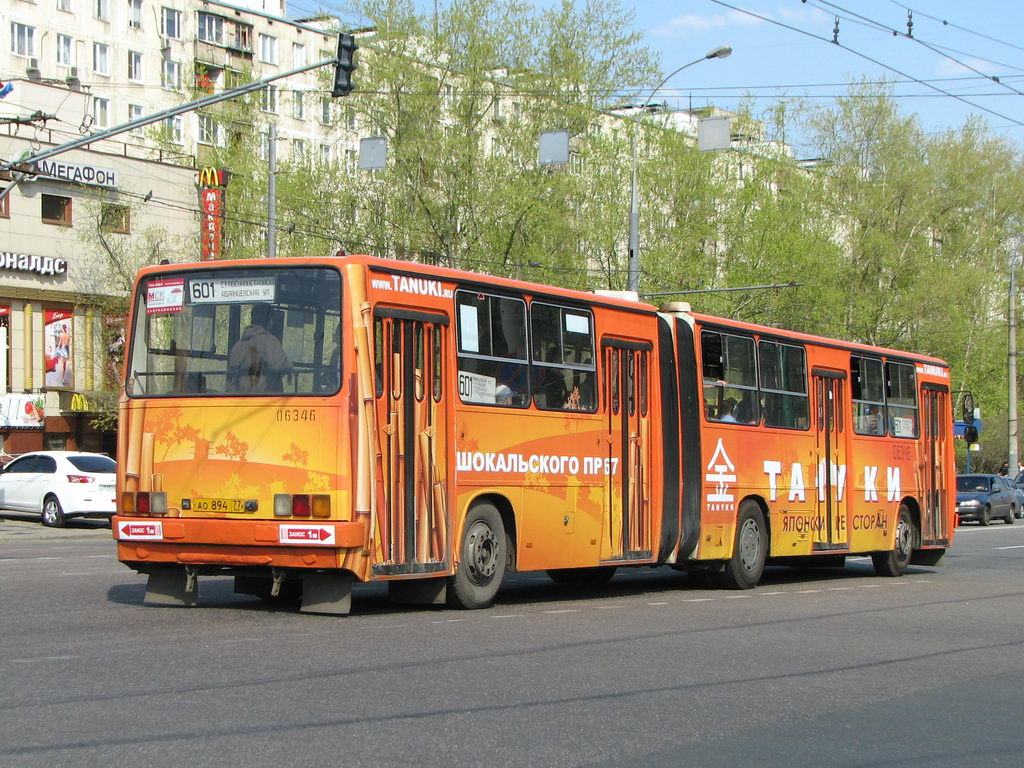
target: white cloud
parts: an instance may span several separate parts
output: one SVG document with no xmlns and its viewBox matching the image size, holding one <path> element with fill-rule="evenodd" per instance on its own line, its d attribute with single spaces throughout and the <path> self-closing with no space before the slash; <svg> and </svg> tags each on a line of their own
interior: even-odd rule
<svg viewBox="0 0 1024 768">
<path fill-rule="evenodd" d="M 942 58 L 936 68 L 935 73 L 938 75 L 953 75 L 976 74 L 976 72 L 948 58 Z M 964 60 L 966 64 L 978 71 L 988 75 L 995 74 L 999 71 L 1000 67 L 983 59 L 977 58 L 970 58 Z"/>
<path fill-rule="evenodd" d="M 749 26 L 764 23 L 759 19 L 737 11 L 731 11 L 727 13 L 710 15 L 684 14 L 674 17 L 663 24 L 650 29 L 649 33 L 651 37 L 673 38 L 686 36 L 690 34 L 740 25 Z"/>
</svg>

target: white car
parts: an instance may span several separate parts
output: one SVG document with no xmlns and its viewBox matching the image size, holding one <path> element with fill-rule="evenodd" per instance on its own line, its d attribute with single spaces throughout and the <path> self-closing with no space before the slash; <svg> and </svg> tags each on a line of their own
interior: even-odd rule
<svg viewBox="0 0 1024 768">
<path fill-rule="evenodd" d="M 105 518 L 109 520 L 115 512 L 115 461 L 103 454 L 69 451 L 40 451 L 24 454 L 9 462 L 0 473 L 0 509 L 40 514 L 45 526 L 62 527 L 69 517 Z"/>
</svg>

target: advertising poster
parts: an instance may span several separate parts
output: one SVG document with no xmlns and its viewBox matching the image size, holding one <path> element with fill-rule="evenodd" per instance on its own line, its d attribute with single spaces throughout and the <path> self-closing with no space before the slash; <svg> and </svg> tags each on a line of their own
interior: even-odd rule
<svg viewBox="0 0 1024 768">
<path fill-rule="evenodd" d="M 71 389 L 74 385 L 72 362 L 73 315 L 71 310 L 44 309 L 44 385 L 48 388 L 56 388 Z"/>
</svg>

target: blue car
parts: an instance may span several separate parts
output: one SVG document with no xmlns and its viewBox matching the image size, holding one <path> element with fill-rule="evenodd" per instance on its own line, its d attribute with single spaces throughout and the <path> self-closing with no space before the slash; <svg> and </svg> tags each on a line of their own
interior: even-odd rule
<svg viewBox="0 0 1024 768">
<path fill-rule="evenodd" d="M 956 511 L 960 522 L 974 520 L 986 527 L 993 518 L 1002 518 L 1006 524 L 1013 524 L 1019 507 L 1019 495 L 1017 487 L 1009 478 L 998 475 L 983 474 L 957 475 L 957 500 Z"/>
</svg>

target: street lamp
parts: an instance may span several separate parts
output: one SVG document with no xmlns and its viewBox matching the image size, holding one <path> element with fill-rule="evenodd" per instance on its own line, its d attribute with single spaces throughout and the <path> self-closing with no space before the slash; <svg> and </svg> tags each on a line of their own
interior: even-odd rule
<svg viewBox="0 0 1024 768">
<path fill-rule="evenodd" d="M 638 226 L 639 222 L 637 184 L 637 158 L 635 128 L 631 137 L 631 166 L 630 209 L 628 251 L 628 273 L 627 288 L 631 291 L 638 291 L 639 285 L 639 261 Z M 656 94 L 667 82 L 671 78 L 683 70 L 708 59 L 727 58 L 732 52 L 732 48 L 728 46 L 719 46 L 700 58 L 683 65 L 670 73 L 652 91 L 640 109 L 640 115 L 647 108 Z"/>
</svg>

